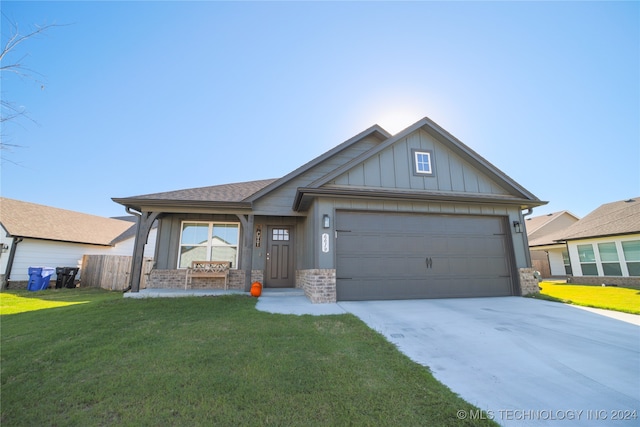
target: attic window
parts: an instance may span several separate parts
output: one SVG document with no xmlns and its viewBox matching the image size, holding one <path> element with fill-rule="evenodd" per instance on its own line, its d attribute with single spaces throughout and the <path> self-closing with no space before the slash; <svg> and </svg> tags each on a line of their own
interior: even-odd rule
<svg viewBox="0 0 640 427">
<path fill-rule="evenodd" d="M 433 159 L 433 155 L 432 151 L 428 150 L 417 150 L 412 150 L 413 160 L 413 171 L 415 175 L 422 176 L 434 176 Z"/>
</svg>

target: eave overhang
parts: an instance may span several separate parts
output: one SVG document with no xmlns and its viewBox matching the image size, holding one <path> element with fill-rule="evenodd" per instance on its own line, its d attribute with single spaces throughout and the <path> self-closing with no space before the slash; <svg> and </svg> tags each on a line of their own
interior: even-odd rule
<svg viewBox="0 0 640 427">
<path fill-rule="evenodd" d="M 584 240 L 589 240 L 601 238 L 621 236 L 625 236 L 636 235 L 640 234 L 640 231 L 628 231 L 630 232 L 611 233 L 592 235 L 587 236 L 571 237 L 564 238 L 556 241 L 557 242 L 568 242 Z"/>
<path fill-rule="evenodd" d="M 145 211 L 150 212 L 175 213 L 221 213 L 252 212 L 252 202 L 236 201 L 232 202 L 226 201 L 179 200 L 127 198 L 112 198 L 113 201 L 124 206 L 139 212 Z"/>
<path fill-rule="evenodd" d="M 56 239 L 52 238 L 47 238 L 29 235 L 13 235 L 7 232 L 6 237 L 9 238 L 16 238 L 36 240 L 52 242 L 68 243 L 75 244 L 80 244 L 85 245 L 107 247 L 112 247 L 116 245 L 112 243 L 114 242 L 108 243 L 92 242 L 73 240 Z"/>
<path fill-rule="evenodd" d="M 441 202 L 450 203 L 483 204 L 495 204 L 517 206 L 521 209 L 526 209 L 548 204 L 544 201 L 519 198 L 509 196 L 456 193 L 432 192 L 418 192 L 412 191 L 358 188 L 359 189 L 349 188 L 323 187 L 317 188 L 301 187 L 297 189 L 292 209 L 296 211 L 306 211 L 315 197 L 328 197 L 358 199 L 381 199 L 403 201 Z"/>
</svg>

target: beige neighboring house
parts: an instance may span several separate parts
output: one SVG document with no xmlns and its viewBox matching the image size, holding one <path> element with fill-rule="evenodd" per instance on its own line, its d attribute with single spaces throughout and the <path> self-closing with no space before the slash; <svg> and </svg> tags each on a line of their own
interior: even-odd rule
<svg viewBox="0 0 640 427">
<path fill-rule="evenodd" d="M 108 218 L 16 200 L 0 197 L 0 274 L 3 288 L 13 283 L 22 287 L 29 279 L 28 267 L 80 267 L 83 255 L 119 255 L 132 256 L 135 233 L 135 223 L 128 220 Z M 151 244 L 147 249 L 148 253 L 153 253 L 155 245 Z M 155 243 L 155 229 L 149 240 Z"/>
<path fill-rule="evenodd" d="M 564 234 L 567 228 L 579 221 L 579 218 L 567 210 L 529 218 L 525 222 L 525 223 L 532 263 L 532 267 L 539 272 L 543 278 L 571 276 L 572 271 L 566 244 L 558 241 Z"/>
<path fill-rule="evenodd" d="M 558 239 L 566 243 L 573 273 L 571 281 L 575 283 L 596 284 L 640 285 L 640 196 L 629 199 L 613 202 L 602 205 L 566 229 Z"/>
</svg>

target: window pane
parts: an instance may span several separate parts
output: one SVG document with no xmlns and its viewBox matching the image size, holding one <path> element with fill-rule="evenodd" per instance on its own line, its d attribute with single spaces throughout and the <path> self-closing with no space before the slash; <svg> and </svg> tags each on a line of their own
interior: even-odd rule
<svg viewBox="0 0 640 427">
<path fill-rule="evenodd" d="M 289 239 L 289 230 L 287 229 L 273 229 L 272 234 L 272 240 L 275 241 L 288 241 Z"/>
<path fill-rule="evenodd" d="M 627 241 L 622 243 L 622 245 L 625 259 L 627 262 L 632 261 L 640 261 L 640 241 Z"/>
<path fill-rule="evenodd" d="M 570 265 L 570 260 L 569 256 L 568 251 L 564 250 L 562 252 L 562 256 L 564 264 L 565 265 Z"/>
<path fill-rule="evenodd" d="M 588 262 L 595 262 L 595 256 L 592 245 L 578 245 L 577 247 L 580 261 L 581 263 Z"/>
<path fill-rule="evenodd" d="M 603 272 L 605 276 L 622 276 L 622 272 L 621 267 L 619 263 L 603 263 Z"/>
<path fill-rule="evenodd" d="M 602 262 L 617 262 L 618 260 L 617 250 L 614 242 L 610 243 L 599 243 L 598 248 Z"/>
<path fill-rule="evenodd" d="M 596 264 L 581 264 L 582 271 L 583 275 L 588 276 L 598 276 Z"/>
<path fill-rule="evenodd" d="M 430 153 L 424 152 L 415 152 L 416 159 L 415 157 L 416 163 L 416 171 L 420 173 L 431 173 L 431 166 Z"/>
<path fill-rule="evenodd" d="M 183 226 L 181 244 L 187 244 L 191 245 L 206 244 L 208 237 L 208 224 L 196 223 L 184 223 Z"/>
<path fill-rule="evenodd" d="M 640 276 L 640 262 L 628 262 L 627 265 L 628 270 L 630 276 Z"/>
<path fill-rule="evenodd" d="M 213 224 L 213 230 L 212 245 L 238 245 L 238 226 L 233 224 Z"/>
<path fill-rule="evenodd" d="M 229 246 L 216 246 L 212 247 L 211 254 L 211 261 L 229 261 L 231 264 L 231 268 L 235 268 L 236 259 L 237 253 L 237 248 Z"/>
<path fill-rule="evenodd" d="M 207 260 L 207 251 L 206 246 L 182 246 L 180 256 L 179 268 L 185 268 L 190 266 L 192 261 L 200 261 Z"/>
</svg>

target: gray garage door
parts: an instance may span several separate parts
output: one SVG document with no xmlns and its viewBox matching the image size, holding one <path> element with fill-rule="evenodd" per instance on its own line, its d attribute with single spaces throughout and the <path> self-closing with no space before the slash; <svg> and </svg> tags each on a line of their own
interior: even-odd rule
<svg viewBox="0 0 640 427">
<path fill-rule="evenodd" d="M 339 211 L 337 215 L 336 227 L 337 231 L 336 252 L 337 258 L 337 300 L 365 300 L 498 296 L 513 295 L 513 279 L 510 266 L 505 220 L 501 217 L 450 215 L 432 215 L 354 212 Z"/>
</svg>

